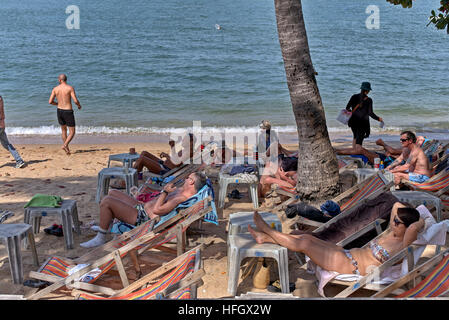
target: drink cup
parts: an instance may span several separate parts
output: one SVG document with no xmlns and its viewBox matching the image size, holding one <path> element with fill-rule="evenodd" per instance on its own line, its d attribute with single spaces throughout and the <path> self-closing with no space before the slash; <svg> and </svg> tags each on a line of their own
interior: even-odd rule
<svg viewBox="0 0 449 320">
<path fill-rule="evenodd" d="M 376 171 L 379 170 L 380 164 L 380 158 L 374 158 L 374 168 Z"/>
</svg>

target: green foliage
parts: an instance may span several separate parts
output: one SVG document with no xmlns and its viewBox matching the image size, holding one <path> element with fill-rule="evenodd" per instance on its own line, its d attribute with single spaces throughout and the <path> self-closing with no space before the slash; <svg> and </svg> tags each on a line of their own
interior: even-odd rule
<svg viewBox="0 0 449 320">
<path fill-rule="evenodd" d="M 440 0 L 441 7 L 438 9 L 439 13 L 434 10 L 431 11 L 431 16 L 429 17 L 429 21 L 428 25 L 430 24 L 434 24 L 436 28 L 441 30 L 445 29 L 449 35 L 449 0 Z M 386 0 L 386 1 L 395 5 L 401 5 L 405 8 L 411 8 L 414 0 Z"/>
<path fill-rule="evenodd" d="M 399 4 L 403 6 L 401 7 L 407 8 L 411 8 L 412 6 L 412 0 L 388 0 L 386 1 L 395 5 L 399 5 Z"/>
</svg>

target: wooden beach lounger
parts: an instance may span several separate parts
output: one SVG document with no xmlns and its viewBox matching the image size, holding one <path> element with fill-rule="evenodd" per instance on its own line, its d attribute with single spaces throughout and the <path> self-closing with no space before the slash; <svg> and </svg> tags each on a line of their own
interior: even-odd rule
<svg viewBox="0 0 449 320">
<path fill-rule="evenodd" d="M 123 234 L 103 245 L 98 247 L 79 258 L 74 260 L 57 257 L 52 257 L 47 260 L 38 272 L 30 272 L 30 277 L 46 281 L 53 282 L 53 284 L 30 296 L 28 299 L 39 299 L 51 292 L 65 286 L 110 294 L 114 294 L 111 288 L 100 287 L 93 284 L 100 276 L 110 270 L 115 266 L 117 267 L 122 283 L 125 288 L 129 284 L 123 264 L 122 259 L 129 253 L 138 274 L 140 271 L 138 260 L 138 255 L 152 248 L 162 248 L 165 243 L 177 238 L 177 249 L 171 251 L 180 254 L 184 251 L 185 243 L 185 232 L 192 223 L 205 216 L 207 213 L 212 211 L 210 204 L 211 198 L 206 198 L 181 211 L 176 215 L 153 229 L 153 221 L 150 220 L 128 232 Z M 97 268 L 101 271 L 86 283 L 78 281 L 81 276 Z M 68 273 L 69 269 L 74 266 L 81 264 L 88 264 L 72 274 Z"/>
<path fill-rule="evenodd" d="M 387 296 L 397 289 L 405 286 L 411 282 L 415 284 L 417 279 L 430 270 L 430 273 L 419 283 L 401 294 L 396 296 L 396 298 L 425 298 L 447 296 L 449 292 L 449 249 L 447 249 L 431 258 L 431 259 L 420 265 L 399 279 L 372 296 L 374 298 L 379 298 Z"/>
<path fill-rule="evenodd" d="M 128 286 L 112 295 L 102 296 L 97 295 L 78 290 L 73 290 L 72 293 L 76 299 L 83 300 L 139 300 L 158 299 L 167 297 L 173 299 L 195 299 L 197 295 L 196 292 L 198 285 L 202 284 L 202 278 L 205 272 L 202 266 L 201 255 L 201 250 L 204 245 L 200 245 L 166 263 Z"/>
</svg>

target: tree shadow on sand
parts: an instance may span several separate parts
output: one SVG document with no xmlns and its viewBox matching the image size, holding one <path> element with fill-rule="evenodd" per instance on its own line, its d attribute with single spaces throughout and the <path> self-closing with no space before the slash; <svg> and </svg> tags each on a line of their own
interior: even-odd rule
<svg viewBox="0 0 449 320">
<path fill-rule="evenodd" d="M 83 150 L 77 150 L 74 152 L 73 153 L 73 154 L 80 153 L 94 152 L 99 151 L 109 151 L 112 149 L 108 148 L 102 148 L 104 149 L 99 149 Z"/>
</svg>

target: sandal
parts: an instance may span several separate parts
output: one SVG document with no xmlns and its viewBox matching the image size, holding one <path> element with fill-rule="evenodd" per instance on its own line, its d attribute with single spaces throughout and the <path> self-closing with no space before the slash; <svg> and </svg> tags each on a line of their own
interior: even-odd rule
<svg viewBox="0 0 449 320">
<path fill-rule="evenodd" d="M 62 225 L 53 224 L 53 226 L 49 228 L 44 229 L 44 230 L 47 234 L 54 235 L 58 237 L 62 237 L 63 236 L 63 232 Z"/>
<path fill-rule="evenodd" d="M 60 226 L 57 224 L 53 224 L 52 226 L 44 229 L 44 232 L 48 234 L 52 234 L 51 232 L 57 229 Z"/>
<path fill-rule="evenodd" d="M 229 195 L 228 193 L 228 197 L 232 199 L 238 199 L 242 198 L 242 196 L 238 190 L 236 189 L 234 189 Z"/>
</svg>

